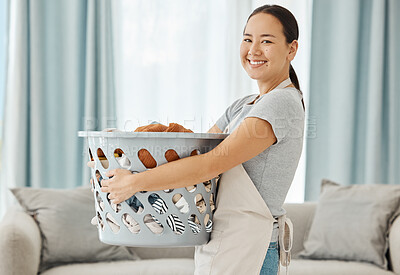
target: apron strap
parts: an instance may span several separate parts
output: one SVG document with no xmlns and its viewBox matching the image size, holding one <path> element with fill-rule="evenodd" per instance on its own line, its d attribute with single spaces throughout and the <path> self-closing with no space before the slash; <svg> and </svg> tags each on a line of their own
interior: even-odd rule
<svg viewBox="0 0 400 275">
<path fill-rule="evenodd" d="M 280 250 L 279 248 L 280 258 L 280 264 L 285 267 L 286 271 L 286 274 L 288 274 L 288 267 L 290 263 L 291 259 L 291 252 L 293 240 L 293 225 L 290 219 L 285 216 L 287 215 L 283 215 L 279 217 L 278 216 L 279 234 L 279 242 Z"/>
</svg>

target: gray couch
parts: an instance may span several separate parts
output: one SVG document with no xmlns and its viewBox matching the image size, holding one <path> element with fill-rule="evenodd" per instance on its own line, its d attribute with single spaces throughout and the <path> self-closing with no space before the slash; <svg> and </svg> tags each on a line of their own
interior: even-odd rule
<svg viewBox="0 0 400 275">
<path fill-rule="evenodd" d="M 289 270 L 290 275 L 330 274 L 351 275 L 363 274 L 361 275 L 400 274 L 400 217 L 394 223 L 389 238 L 390 244 L 388 258 L 391 263 L 391 271 L 385 271 L 372 264 L 356 262 L 311 260 L 296 259 L 296 254 L 303 249 L 304 236 L 310 227 L 317 203 L 305 203 L 303 204 L 285 204 L 285 208 L 294 225 L 294 241 L 292 253 L 293 258 Z M 193 256 L 194 248 L 136 248 L 137 253 L 143 259 L 136 261 L 126 261 L 72 264 L 55 267 L 45 271 L 42 275 L 54 275 L 59 274 L 72 275 L 131 274 L 193 274 L 194 268 Z M 33 219 L 23 211 L 12 207 L 0 223 L 0 275 L 22 275 L 37 274 L 40 259 L 41 247 L 41 235 L 38 227 Z M 280 274 L 285 274 L 283 267 Z"/>
</svg>

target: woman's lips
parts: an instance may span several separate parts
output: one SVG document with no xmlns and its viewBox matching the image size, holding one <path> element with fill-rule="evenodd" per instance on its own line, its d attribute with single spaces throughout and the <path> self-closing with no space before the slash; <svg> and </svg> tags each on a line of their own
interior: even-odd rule
<svg viewBox="0 0 400 275">
<path fill-rule="evenodd" d="M 267 61 L 261 60 L 247 60 L 249 65 L 250 65 L 251 68 L 257 68 L 262 66 L 267 63 Z"/>
</svg>

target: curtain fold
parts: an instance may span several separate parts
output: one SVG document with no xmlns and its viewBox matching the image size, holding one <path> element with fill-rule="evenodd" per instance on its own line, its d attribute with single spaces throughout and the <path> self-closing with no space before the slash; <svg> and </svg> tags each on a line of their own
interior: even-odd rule
<svg viewBox="0 0 400 275">
<path fill-rule="evenodd" d="M 399 89 L 400 85 L 400 71 L 396 65 L 400 63 L 400 55 L 396 47 L 400 42 L 400 35 L 398 31 L 400 24 L 400 2 L 395 0 L 351 0 L 339 0 L 334 2 L 327 0 L 313 1 L 313 20 L 311 52 L 310 87 L 309 116 L 315 120 L 316 130 L 308 133 L 306 170 L 306 181 L 305 200 L 316 200 L 319 195 L 321 179 L 328 178 L 344 184 L 364 184 L 373 183 L 400 184 L 400 169 L 400 126 L 398 122 L 400 105 Z"/>
<path fill-rule="evenodd" d="M 78 130 L 100 130 L 107 127 L 115 127 L 115 112 L 112 38 L 111 1 L 44 0 L 40 1 L 10 1 L 10 24 L 8 52 L 7 82 L 6 86 L 1 179 L 1 216 L 13 200 L 8 188 L 21 186 L 63 188 L 70 188 L 89 183 L 88 170 L 84 165 L 88 158 L 83 139 L 77 136 Z"/>
</svg>

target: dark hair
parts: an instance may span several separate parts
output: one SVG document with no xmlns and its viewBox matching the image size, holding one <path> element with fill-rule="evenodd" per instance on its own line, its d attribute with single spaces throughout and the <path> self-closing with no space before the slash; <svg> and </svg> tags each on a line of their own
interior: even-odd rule
<svg viewBox="0 0 400 275">
<path fill-rule="evenodd" d="M 269 14 L 273 16 L 279 20 L 283 27 L 283 31 L 286 38 L 286 43 L 290 43 L 294 40 L 298 40 L 299 30 L 297 22 L 294 16 L 290 11 L 283 7 L 278 5 L 265 5 L 255 9 L 250 15 L 247 20 L 247 23 L 251 17 L 257 14 L 262 13 Z M 290 63 L 289 72 L 289 76 L 292 82 L 296 88 L 300 91 L 300 87 L 298 79 L 295 71 L 292 65 Z M 303 109 L 305 110 L 305 106 L 302 98 Z"/>
</svg>

